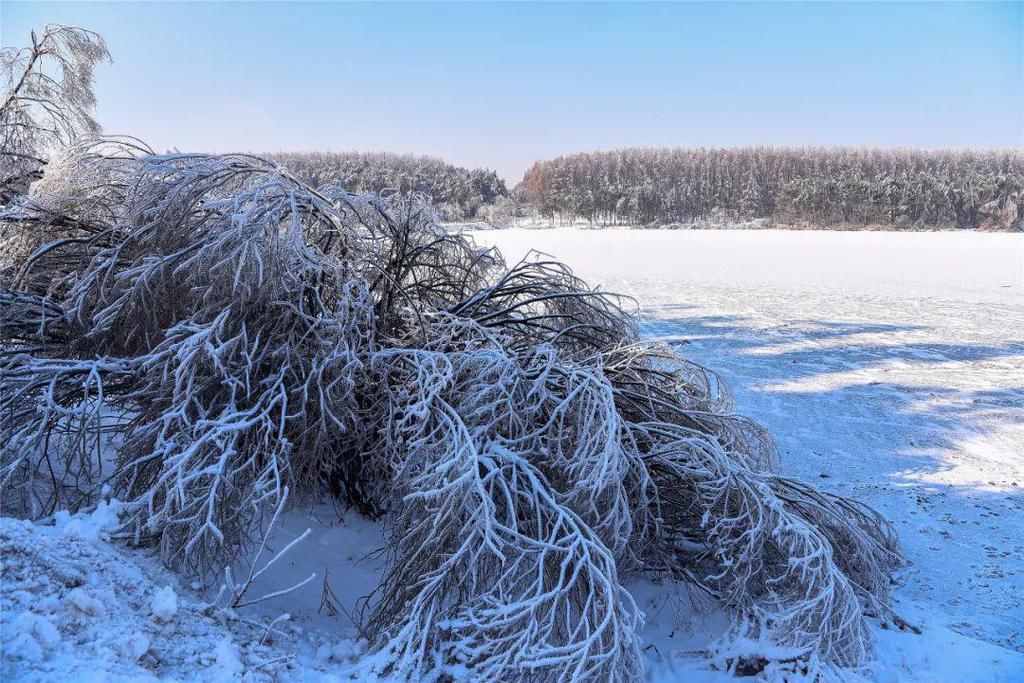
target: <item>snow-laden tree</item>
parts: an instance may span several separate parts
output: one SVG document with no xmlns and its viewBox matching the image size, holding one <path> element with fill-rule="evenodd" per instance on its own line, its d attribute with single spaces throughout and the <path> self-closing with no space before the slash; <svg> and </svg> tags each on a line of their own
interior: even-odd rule
<svg viewBox="0 0 1024 683">
<path fill-rule="evenodd" d="M 377 193 L 396 191 L 400 193 L 414 192 L 427 196 L 446 214 L 444 218 L 451 220 L 461 220 L 475 217 L 479 209 L 489 207 L 509 194 L 504 183 L 493 170 L 462 168 L 434 157 L 405 154 L 348 152 L 344 153 L 320 152 L 282 152 L 266 157 L 290 169 L 297 177 L 315 187 L 343 187 L 352 192 L 368 192 Z"/>
<path fill-rule="evenodd" d="M 0 480 L 5 511 L 34 517 L 93 504 L 105 488 L 128 505 L 121 536 L 130 542 L 157 546 L 169 566 L 208 575 L 233 560 L 280 502 L 286 488 L 307 496 L 335 495 L 370 515 L 387 515 L 389 570 L 366 617 L 368 631 L 395 670 L 414 677 L 457 662 L 489 681 L 534 675 L 557 680 L 636 679 L 642 674 L 636 634 L 640 614 L 622 583 L 640 572 L 692 583 L 734 610 L 739 622 L 817 664 L 856 665 L 871 653 L 864 613 L 886 618 L 889 575 L 900 559 L 893 533 L 877 513 L 775 473 L 772 441 L 759 426 L 734 414 L 728 395 L 713 374 L 678 357 L 672 349 L 642 342 L 620 298 L 588 288 L 563 265 L 536 255 L 517 265 L 433 226 L 429 210 L 414 200 L 314 191 L 274 164 L 246 156 L 152 155 L 145 149 L 109 142 L 75 148 L 37 183 L 24 229 L 60 231 L 61 237 L 27 258 L 3 296 Z"/>
<path fill-rule="evenodd" d="M 738 631 L 778 644 L 812 668 L 859 665 L 871 655 L 866 616 L 891 619 L 886 588 L 901 558 L 893 531 L 879 515 L 857 503 L 776 474 L 772 440 L 758 425 L 734 413 L 728 393 L 714 374 L 679 357 L 670 347 L 643 342 L 622 298 L 590 288 L 562 264 L 536 254 L 516 264 L 436 226 L 430 209 L 413 193 L 382 197 L 309 186 L 272 162 L 245 155 L 155 154 L 137 142 L 80 141 L 51 163 L 30 193 L 4 209 L 5 243 L 31 236 L 42 246 L 18 257 L 0 286 L 0 502 L 4 513 L 41 519 L 61 509 L 81 510 L 112 494 L 126 505 L 118 536 L 129 543 L 156 547 L 167 564 L 189 574 L 213 577 L 245 551 L 288 500 L 331 495 L 386 523 L 388 568 L 363 620 L 385 671 L 414 680 L 463 666 L 478 680 L 638 681 L 643 674 L 637 635 L 641 615 L 623 583 L 642 573 L 688 583 L 732 609 Z"/>
<path fill-rule="evenodd" d="M 32 31 L 30 48 L 4 48 L 0 53 L 0 68 L 3 72 L 4 90 L 0 107 L 0 204 L 26 188 L 29 182 L 36 178 L 49 153 L 79 137 L 98 134 L 100 127 L 94 116 L 93 72 L 96 64 L 110 58 L 105 43 L 98 34 L 81 28 L 50 25 L 38 36 Z"/>
<path fill-rule="evenodd" d="M 1023 224 L 1013 216 L 1024 215 L 1024 154 L 1017 150 L 885 150 L 866 148 L 786 148 L 752 147 L 728 149 L 631 149 L 570 155 L 534 164 L 519 185 L 527 201 L 543 215 L 566 222 L 581 218 L 593 221 L 635 224 L 686 222 L 720 214 L 735 220 L 766 218 L 785 224 L 861 226 L 875 225 L 979 228 L 987 211 L 1010 204 L 1021 207 L 997 227 L 1004 230 L 1021 229 Z"/>
</svg>

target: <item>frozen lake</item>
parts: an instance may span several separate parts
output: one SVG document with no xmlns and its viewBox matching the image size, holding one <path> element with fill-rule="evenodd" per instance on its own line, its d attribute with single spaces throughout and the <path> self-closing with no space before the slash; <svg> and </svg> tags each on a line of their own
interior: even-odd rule
<svg viewBox="0 0 1024 683">
<path fill-rule="evenodd" d="M 921 680 L 1024 680 L 1024 401 L 1024 234 L 728 231 L 654 231 L 554 229 L 472 232 L 478 243 L 497 246 L 511 262 L 535 248 L 563 260 L 593 285 L 634 296 L 642 313 L 644 334 L 677 344 L 680 354 L 718 371 L 733 387 L 738 410 L 765 424 L 777 439 L 785 472 L 869 503 L 894 521 L 911 562 L 896 593 L 898 610 L 927 629 L 917 648 L 909 637 L 881 639 L 885 669 L 899 678 L 899 667 L 912 667 Z M 971 643 L 986 643 L 994 648 L 972 648 Z"/>
</svg>

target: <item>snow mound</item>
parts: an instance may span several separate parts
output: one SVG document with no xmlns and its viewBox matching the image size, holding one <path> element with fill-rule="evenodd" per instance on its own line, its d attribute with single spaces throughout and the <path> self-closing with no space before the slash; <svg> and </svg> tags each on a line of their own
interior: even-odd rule
<svg viewBox="0 0 1024 683">
<path fill-rule="evenodd" d="M 124 507 L 116 500 L 101 500 L 91 513 L 73 515 L 66 510 L 60 510 L 54 515 L 56 528 L 65 535 L 93 542 L 109 539 L 109 533 L 118 527 L 120 510 Z"/>
<path fill-rule="evenodd" d="M 387 680 L 384 663 L 366 655 L 367 643 L 316 615 L 319 596 L 311 589 L 299 599 L 305 610 L 300 624 L 284 618 L 270 606 L 254 611 L 215 609 L 164 567 L 148 551 L 122 548 L 110 542 L 105 533 L 116 524 L 118 504 L 101 504 L 92 514 L 57 514 L 51 526 L 9 518 L 0 519 L 0 681 L 243 681 L 247 683 L 281 680 L 298 681 Z M 281 569 L 267 579 L 275 584 L 293 569 L 283 562 Z M 356 598 L 345 596 L 350 606 Z"/>
<path fill-rule="evenodd" d="M 198 673 L 192 651 L 214 650 L 219 625 L 194 610 L 174 625 L 161 626 L 149 619 L 149 597 L 158 591 L 147 574 L 132 558 L 99 539 L 103 525 L 95 523 L 109 512 L 103 509 L 91 516 L 58 516 L 56 526 L 48 527 L 8 518 L 0 519 L 0 554 L 3 558 L 3 577 L 0 595 L 0 638 L 4 644 L 0 670 L 0 678 L 7 680 L 78 680 L 84 677 L 109 680 L 175 678 L 192 678 Z"/>
<path fill-rule="evenodd" d="M 295 665 L 295 653 L 301 651 L 292 633 L 282 632 L 274 648 L 261 643 L 260 623 L 233 620 L 174 590 L 174 578 L 144 552 L 123 550 L 101 539 L 99 520 L 111 513 L 107 507 L 92 515 L 58 516 L 55 527 L 7 518 L 0 519 L 0 555 L 3 563 L 0 590 L 0 680 L 37 681 L 72 680 L 242 680 L 251 681 L 272 680 Z"/>
<path fill-rule="evenodd" d="M 176 613 L 178 608 L 177 596 L 172 587 L 168 586 L 156 591 L 150 605 L 152 614 L 155 619 L 159 621 L 166 622 L 170 621 Z"/>
</svg>

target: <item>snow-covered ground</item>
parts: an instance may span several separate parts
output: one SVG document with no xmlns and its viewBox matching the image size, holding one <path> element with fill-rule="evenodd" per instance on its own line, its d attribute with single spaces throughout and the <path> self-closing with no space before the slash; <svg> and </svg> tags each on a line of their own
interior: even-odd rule
<svg viewBox="0 0 1024 683">
<path fill-rule="evenodd" d="M 676 343 L 681 353 L 720 372 L 733 386 L 739 410 L 766 424 L 778 440 L 784 470 L 827 489 L 863 499 L 893 519 L 912 563 L 895 592 L 898 610 L 923 633 L 877 629 L 879 661 L 859 677 L 872 681 L 1024 681 L 1024 236 L 999 234 L 563 230 L 490 231 L 474 233 L 478 242 L 497 245 L 512 260 L 534 247 L 563 259 L 593 283 L 637 298 L 646 334 Z M 250 599 L 298 583 L 316 571 L 316 578 L 290 594 L 234 611 L 207 608 L 215 596 L 164 570 L 147 552 L 125 551 L 105 540 L 117 507 L 43 526 L 0 519 L 0 680 L 377 680 L 374 659 L 366 655 L 354 617 L 381 577 L 380 527 L 355 515 L 319 504 L 290 512 L 271 538 L 272 555 L 310 528 L 312 533 L 254 582 Z M 694 604 L 680 587 L 637 582 L 630 589 L 648 616 L 643 636 L 652 680 L 727 681 L 733 677 L 711 669 L 706 651 L 727 625 L 721 611 Z M 287 611 L 291 618 L 268 625 Z"/>
</svg>

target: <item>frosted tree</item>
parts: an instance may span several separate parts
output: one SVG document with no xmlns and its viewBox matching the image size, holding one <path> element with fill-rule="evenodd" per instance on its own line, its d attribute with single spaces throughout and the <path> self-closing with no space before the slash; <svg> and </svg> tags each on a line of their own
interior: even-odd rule
<svg viewBox="0 0 1024 683">
<path fill-rule="evenodd" d="M 362 624 L 383 672 L 411 680 L 438 678 L 458 666 L 478 680 L 639 681 L 644 673 L 637 631 L 641 616 L 624 583 L 629 576 L 648 575 L 684 582 L 717 599 L 734 614 L 737 631 L 778 644 L 813 672 L 865 663 L 873 650 L 866 618 L 894 619 L 887 593 L 892 571 L 903 562 L 893 530 L 877 512 L 778 474 L 773 441 L 760 426 L 734 413 L 729 393 L 714 373 L 679 357 L 670 347 L 643 341 L 625 299 L 590 287 L 563 264 L 535 254 L 516 264 L 436 225 L 431 209 L 416 192 L 381 197 L 309 185 L 273 162 L 247 155 L 155 154 L 138 143 L 101 139 L 76 142 L 56 159 L 20 206 L 8 240 L 32 232 L 42 246 L 19 257 L 0 288 L 0 498 L 5 513 L 37 518 L 93 505 L 109 491 L 126 505 L 116 536 L 129 544 L 154 547 L 169 567 L 212 578 L 265 538 L 266 526 L 290 501 L 333 496 L 372 517 L 385 517 L 387 568 Z M 230 580 L 238 604 L 246 584 Z"/>
<path fill-rule="evenodd" d="M 445 217 L 454 220 L 472 218 L 479 208 L 491 206 L 500 199 L 508 196 L 508 191 L 503 181 L 492 170 L 463 168 L 433 157 L 405 154 L 348 152 L 344 153 L 314 152 L 290 152 L 269 155 L 269 158 L 287 167 L 301 179 L 315 187 L 343 186 L 350 191 L 379 193 L 386 191 L 405 193 L 415 192 L 428 197 Z"/>
<path fill-rule="evenodd" d="M 106 487 L 127 505 L 120 536 L 130 543 L 156 546 L 168 564 L 188 573 L 215 576 L 251 544 L 290 489 L 300 498 L 335 495 L 371 516 L 387 515 L 389 568 L 364 624 L 391 672 L 417 679 L 457 663 L 492 681 L 532 675 L 557 680 L 637 680 L 643 673 L 637 640 L 638 612 L 622 582 L 631 574 L 651 574 L 691 583 L 735 611 L 737 623 L 817 666 L 856 665 L 869 659 L 871 642 L 864 614 L 890 619 L 887 595 L 890 573 L 902 560 L 888 524 L 870 509 L 777 475 L 772 440 L 755 424 L 734 414 L 728 394 L 714 374 L 638 337 L 635 321 L 616 296 L 591 289 L 562 264 L 536 256 L 516 265 L 432 224 L 430 211 L 413 197 L 384 199 L 311 189 L 274 164 L 246 156 L 156 155 L 121 142 L 74 147 L 33 191 L 33 204 L 74 228 L 25 259 L 12 286 L 2 290 L 0 404 L 7 439 L 0 446 L 0 495 L 8 512 L 35 517 L 90 505 Z M 105 444 L 120 443 L 111 461 Z"/>
<path fill-rule="evenodd" d="M 100 127 L 94 116 L 93 74 L 96 64 L 110 58 L 105 43 L 98 34 L 81 28 L 50 25 L 41 34 L 31 33 L 31 46 L 22 49 L 6 48 L 0 54 L 0 66 L 5 84 L 0 114 L 0 201 L 5 201 L 13 195 L 24 191 L 30 181 L 36 178 L 49 153 L 79 137 L 98 134 Z"/>
<path fill-rule="evenodd" d="M 922 225 L 973 229 L 981 223 L 983 211 L 1013 203 L 1024 205 L 1024 154 L 1017 150 L 949 151 L 753 147 L 730 149 L 632 149 L 572 155 L 536 163 L 528 170 L 519 186 L 526 200 L 542 215 L 568 222 L 582 217 L 591 220 L 610 211 L 618 222 L 633 224 L 685 222 L 705 218 L 715 213 L 741 219 L 768 218 L 782 223 Z M 1021 221 L 1004 221 L 1001 229 L 1020 229 Z"/>
</svg>

